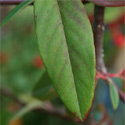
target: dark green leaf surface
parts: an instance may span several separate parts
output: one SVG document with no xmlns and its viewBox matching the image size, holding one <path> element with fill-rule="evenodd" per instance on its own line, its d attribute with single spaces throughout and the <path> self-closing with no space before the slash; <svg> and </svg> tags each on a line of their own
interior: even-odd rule
<svg viewBox="0 0 125 125">
<path fill-rule="evenodd" d="M 13 9 L 12 9 L 2 22 L 2 24 L 0 26 L 3 26 L 7 23 L 17 14 L 22 10 L 28 5 L 34 1 L 32 0 L 27 0 L 23 2 L 18 5 Z"/>
<path fill-rule="evenodd" d="M 110 83 L 110 95 L 112 104 L 114 109 L 118 109 L 117 108 L 119 104 L 119 96 L 118 92 L 116 88 L 113 84 Z"/>
<path fill-rule="evenodd" d="M 83 121 L 91 106 L 94 93 L 95 71 L 95 57 L 93 39 L 92 29 L 82 3 L 80 0 L 76 1 L 72 0 L 68 1 L 62 0 L 57 1 L 57 0 L 48 1 L 46 0 L 36 0 L 34 6 L 35 13 L 36 33 L 41 56 L 45 66 L 53 82 L 55 88 L 57 92 L 61 99 L 70 111 L 74 113 L 77 117 Z"/>
<path fill-rule="evenodd" d="M 52 82 L 52 81 L 48 75 L 49 74 L 45 71 L 40 80 L 36 85 L 35 88 L 34 87 L 32 94 L 33 92 L 33 96 L 42 100 L 46 100 L 51 99 L 56 97 L 57 95 L 53 87 Z"/>
</svg>

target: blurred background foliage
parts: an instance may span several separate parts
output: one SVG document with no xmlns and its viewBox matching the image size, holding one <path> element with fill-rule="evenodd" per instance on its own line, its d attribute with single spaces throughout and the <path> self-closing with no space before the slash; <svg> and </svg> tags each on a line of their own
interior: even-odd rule
<svg viewBox="0 0 125 125">
<path fill-rule="evenodd" d="M 33 7 L 29 6 L 21 12 L 11 21 L 7 25 L 1 29 L 1 36 L 0 60 L 0 83 L 2 88 L 5 88 L 10 91 L 20 99 L 27 103 L 27 104 L 35 102 L 36 98 L 32 96 L 32 90 L 34 89 L 35 85 L 39 80 L 45 70 L 41 59 L 39 53 L 35 34 L 34 29 L 34 24 Z M 105 19 L 106 26 L 105 24 L 104 41 L 104 56 L 105 62 L 107 67 L 110 72 L 118 72 L 125 67 L 125 37 L 124 35 L 125 31 L 124 27 L 125 17 L 124 7 L 116 8 L 106 8 Z M 20 105 L 16 103 L 13 99 L 0 95 L 1 100 L 0 107 L 1 105 L 0 119 L 1 125 L 64 125 L 62 124 L 70 125 L 74 125 L 77 123 L 70 122 L 47 114 L 43 112 L 39 112 L 33 111 L 33 107 L 29 110 L 26 109 L 17 119 L 12 120 L 12 117 L 18 114 L 17 112 L 20 111 Z M 99 80 L 98 83 L 95 94 L 94 109 L 94 116 L 93 120 L 95 123 L 109 125 L 125 125 L 125 105 L 121 101 L 117 110 L 113 110 L 109 94 L 109 88 L 103 80 Z M 93 14 L 94 4 L 86 4 L 86 8 L 91 24 L 93 21 Z M 1 6 L 1 20 L 3 20 L 7 14 L 14 6 Z M 67 112 L 63 104 L 58 97 L 51 100 L 52 104 L 56 107 L 61 107 Z M 113 78 L 114 82 L 125 92 L 125 89 L 122 83 L 122 80 L 118 78 Z"/>
</svg>

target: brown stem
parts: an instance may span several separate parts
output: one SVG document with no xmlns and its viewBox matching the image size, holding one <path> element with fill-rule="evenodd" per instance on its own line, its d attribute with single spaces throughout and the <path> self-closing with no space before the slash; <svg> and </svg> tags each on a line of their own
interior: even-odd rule
<svg viewBox="0 0 125 125">
<path fill-rule="evenodd" d="M 24 1 L 25 0 L 0 0 L 0 5 L 16 5 Z"/>
<path fill-rule="evenodd" d="M 0 5 L 17 5 L 21 3 L 22 2 L 27 1 L 25 0 L 0 0 Z M 31 5 L 33 4 L 32 2 Z"/>
<path fill-rule="evenodd" d="M 0 5 L 17 5 L 26 0 L 0 0 Z M 82 3 L 85 4 L 90 3 L 88 2 L 90 1 L 82 0 Z M 30 4 L 33 5 L 33 4 L 34 3 Z"/>
<path fill-rule="evenodd" d="M 103 41 L 104 27 L 104 9 L 106 8 L 99 6 L 95 5 L 94 16 L 94 23 L 93 27 L 94 37 L 95 50 L 96 56 L 96 69 L 104 74 L 108 73 L 107 72 L 106 67 L 105 69 L 105 65 L 103 59 L 103 48 L 102 50 L 103 45 Z"/>
</svg>

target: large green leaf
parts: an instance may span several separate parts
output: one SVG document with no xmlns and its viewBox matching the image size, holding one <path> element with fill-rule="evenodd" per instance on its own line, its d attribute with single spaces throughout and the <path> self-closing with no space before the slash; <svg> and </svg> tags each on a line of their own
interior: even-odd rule
<svg viewBox="0 0 125 125">
<path fill-rule="evenodd" d="M 49 74 L 45 71 L 40 80 L 36 85 L 35 88 L 34 87 L 32 94 L 33 92 L 33 96 L 37 98 L 42 100 L 46 100 L 51 99 L 56 97 L 57 95 L 53 87 L 52 82 L 52 81 L 48 75 Z"/>
<path fill-rule="evenodd" d="M 34 6 L 35 15 L 36 33 L 41 56 L 45 66 L 53 82 L 55 88 L 57 92 L 61 99 L 70 111 L 74 113 L 77 117 L 83 121 L 91 106 L 94 93 L 95 71 L 95 57 L 93 40 L 93 36 L 91 26 L 83 6 L 81 0 L 74 1 L 74 0 L 67 1 L 65 0 L 49 0 L 51 1 L 45 0 L 36 0 Z"/>
<path fill-rule="evenodd" d="M 27 6 L 35 0 L 27 0 L 23 2 L 18 5 L 13 9 L 12 9 L 2 22 L 2 24 L 0 26 L 3 26 L 7 23 L 17 14 Z"/>
<path fill-rule="evenodd" d="M 113 84 L 110 83 L 109 85 L 110 87 L 110 95 L 112 104 L 114 109 L 118 109 L 117 108 L 119 104 L 119 96 L 118 92 L 116 88 Z"/>
</svg>

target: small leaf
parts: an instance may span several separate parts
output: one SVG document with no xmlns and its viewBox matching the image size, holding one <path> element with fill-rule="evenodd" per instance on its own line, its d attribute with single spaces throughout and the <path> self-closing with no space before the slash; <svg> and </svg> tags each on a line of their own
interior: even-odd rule
<svg viewBox="0 0 125 125">
<path fill-rule="evenodd" d="M 18 5 L 13 9 L 12 9 L 2 22 L 0 26 L 2 27 L 3 26 L 7 23 L 17 14 L 27 6 L 33 2 L 33 0 L 27 0 L 23 2 Z"/>
<path fill-rule="evenodd" d="M 109 84 L 110 88 L 110 95 L 112 104 L 114 109 L 118 109 L 117 108 L 119 104 L 119 95 L 117 90 L 115 86 L 111 83 Z"/>
<path fill-rule="evenodd" d="M 114 7 L 121 6 L 125 6 L 125 1 L 123 0 L 87 0 L 90 1 L 100 6 L 109 7 Z"/>
<path fill-rule="evenodd" d="M 73 113 L 82 121 L 88 113 L 91 106 L 94 94 L 95 80 L 95 53 L 93 39 L 92 29 L 90 23 L 83 6 L 81 0 L 74 1 L 74 0 L 67 1 L 65 0 L 53 0 L 49 1 L 45 0 L 35 0 L 34 7 L 35 16 L 36 32 L 39 47 L 41 56 L 45 66 L 56 90 L 61 99 L 68 109 Z"/>
<path fill-rule="evenodd" d="M 43 100 L 47 100 L 55 98 L 57 95 L 53 87 L 52 81 L 48 75 L 49 74 L 45 71 L 40 80 L 36 85 L 35 88 L 34 87 L 32 94 L 33 92 L 33 96 L 39 99 Z"/>
</svg>

